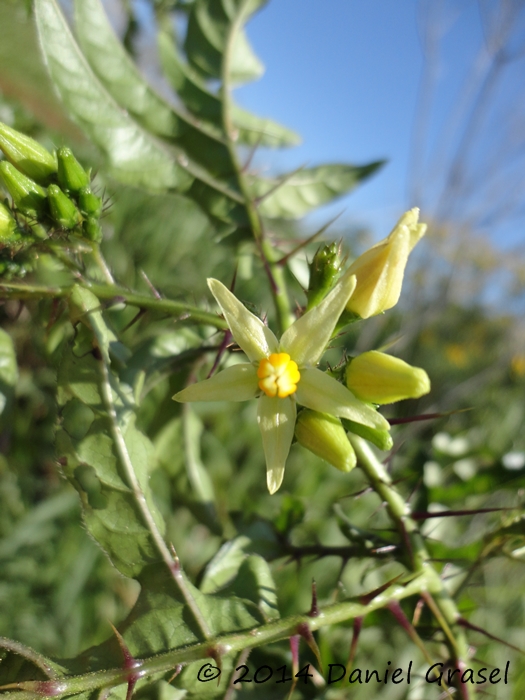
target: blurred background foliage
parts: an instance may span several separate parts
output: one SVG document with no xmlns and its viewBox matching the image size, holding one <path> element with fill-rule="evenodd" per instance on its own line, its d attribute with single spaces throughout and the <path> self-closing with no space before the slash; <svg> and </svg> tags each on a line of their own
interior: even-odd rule
<svg viewBox="0 0 525 700">
<path fill-rule="evenodd" d="M 386 315 L 352 327 L 344 342 L 348 354 L 384 347 L 414 365 L 426 368 L 432 382 L 431 395 L 384 409 L 386 417 L 401 421 L 394 429 L 395 446 L 390 465 L 394 478 L 416 512 L 521 507 L 525 493 L 525 326 L 523 312 L 524 263 L 475 238 L 459 220 L 429 221 L 429 233 L 410 262 L 400 305 Z M 320 602 L 334 601 L 340 592 L 353 596 L 380 585 L 400 572 L 400 565 L 387 556 L 362 559 L 344 557 L 346 519 L 389 544 L 389 522 L 375 494 L 368 492 L 359 470 L 343 475 L 295 445 L 292 449 L 282 490 L 270 498 L 264 487 L 264 463 L 252 404 L 196 405 L 190 414 L 170 400 L 182 377 L 173 373 L 173 356 L 194 349 L 201 339 L 195 329 L 175 333 L 174 321 L 149 312 L 130 325 L 135 312 L 117 307 L 107 312 L 126 344 L 151 365 L 149 392 L 139 411 L 139 425 L 155 443 L 157 466 L 151 475 L 152 488 L 168 524 L 167 541 L 173 541 L 190 577 L 198 578 L 225 538 L 246 534 L 253 550 L 272 562 L 282 616 L 310 608 L 310 579 L 316 579 Z M 138 584 L 119 575 L 81 527 L 77 496 L 61 477 L 54 450 L 56 370 L 69 326 L 59 302 L 7 302 L 0 309 L 2 327 L 15 341 L 19 375 L 15 386 L 0 383 L 6 401 L 0 419 L 0 636 L 16 639 L 50 656 L 71 656 L 108 637 L 108 623 L 122 620 L 138 596 Z M 265 311 L 271 304 L 257 285 L 261 264 L 252 242 L 243 242 L 236 262 L 234 241 L 212 246 L 211 223 L 194 202 L 180 195 L 153 195 L 117 184 L 100 171 L 95 182 L 106 199 L 103 252 L 116 279 L 124 286 L 150 293 L 150 285 L 170 298 L 205 302 L 207 275 L 230 281 L 237 261 L 240 297 Z M 430 549 L 466 618 L 513 645 L 525 649 L 525 519 L 502 511 L 477 515 L 431 518 L 423 525 Z M 38 51 L 28 1 L 2 0 L 0 7 L 0 119 L 51 146 L 71 145 L 84 163 L 99 167 L 98 156 L 55 99 Z M 390 659 L 402 667 L 418 655 L 392 616 L 385 610 L 366 618 L 354 666 L 384 668 Z M 525 665 L 517 653 L 477 632 L 470 634 L 476 657 L 501 668 L 512 658 L 512 690 L 495 685 L 494 696 L 520 699 L 525 691 Z M 345 664 L 353 632 L 351 624 L 321 630 L 318 641 L 324 658 Z M 280 219 L 268 223 L 272 237 L 290 250 L 313 230 Z M 350 259 L 361 253 L 371 240 L 367 231 L 340 229 L 336 221 L 329 231 L 331 240 L 340 238 Z M 285 643 L 252 652 L 250 665 L 290 663 Z M 123 40 L 132 52 L 142 32 L 132 3 L 124 3 L 129 22 Z M 296 298 L 301 304 L 306 262 L 317 248 L 317 241 L 294 264 Z M 43 255 L 33 276 L 41 283 L 56 283 L 59 270 Z M 314 689 L 311 685 L 296 690 L 298 697 L 344 698 L 347 691 Z M 159 0 L 152 2 L 160 16 L 188 2 Z M 405 686 L 384 687 L 381 697 L 402 697 L 408 692 Z M 453 412 L 430 421 L 402 422 L 413 415 Z M 190 430 L 191 454 L 180 449 L 183 432 Z M 353 698 L 370 698 L 368 687 L 352 687 Z M 417 686 L 408 696 L 419 699 L 431 690 Z M 250 689 L 252 696 L 268 693 L 263 686 Z M 342 548 L 336 557 L 329 548 Z"/>
</svg>

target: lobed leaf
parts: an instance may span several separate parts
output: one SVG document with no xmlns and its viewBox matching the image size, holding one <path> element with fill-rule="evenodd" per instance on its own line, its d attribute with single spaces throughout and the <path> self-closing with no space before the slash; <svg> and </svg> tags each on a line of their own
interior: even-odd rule
<svg viewBox="0 0 525 700">
<path fill-rule="evenodd" d="M 56 88 L 69 112 L 91 139 L 106 154 L 110 174 L 122 183 L 137 186 L 156 191 L 167 191 L 174 190 L 186 193 L 197 201 L 213 218 L 240 221 L 246 221 L 242 197 L 226 183 L 217 180 L 207 170 L 191 160 L 185 152 L 173 147 L 164 146 L 135 121 L 129 113 L 123 110 L 98 79 L 75 40 L 63 15 L 55 0 L 36 0 L 35 5 L 36 22 L 45 59 Z M 154 97 L 152 92 L 145 101 L 147 113 L 151 115 Z M 134 88 L 139 87 L 135 81 Z"/>
<path fill-rule="evenodd" d="M 56 437 L 57 452 L 64 465 L 64 472 L 80 494 L 86 527 L 122 574 L 136 578 L 148 563 L 159 561 L 160 557 L 153 534 L 138 503 L 141 497 L 158 531 L 164 532 L 164 523 L 153 501 L 148 481 L 153 464 L 154 449 L 151 441 L 135 427 L 134 399 L 131 387 L 122 383 L 110 369 L 111 357 L 119 342 L 106 324 L 97 298 L 88 290 L 77 287 L 70 296 L 74 315 L 82 323 L 75 340 L 65 350 L 58 374 L 58 399 L 61 406 L 61 426 Z M 141 495 L 137 497 L 137 489 L 131 482 L 124 460 L 131 464 Z M 93 354 L 93 342 L 99 353 Z"/>
<path fill-rule="evenodd" d="M 340 164 L 329 164 L 305 169 L 274 179 L 264 179 L 252 176 L 248 180 L 250 190 L 253 196 L 259 200 L 259 210 L 262 215 L 271 218 L 298 218 L 318 207 L 328 203 L 340 196 L 349 192 L 362 181 L 374 173 L 383 165 L 384 161 L 377 161 L 364 166 L 356 166 Z"/>
<path fill-rule="evenodd" d="M 100 0 L 75 0 L 75 25 L 80 45 L 88 62 L 98 78 L 119 105 L 124 108 L 131 114 L 150 132 L 167 139 L 180 146 L 186 155 L 202 165 L 212 174 L 225 176 L 231 175 L 233 167 L 228 147 L 222 139 L 219 130 L 203 124 L 169 104 L 155 92 L 143 77 L 115 34 L 108 20 Z"/>
</svg>

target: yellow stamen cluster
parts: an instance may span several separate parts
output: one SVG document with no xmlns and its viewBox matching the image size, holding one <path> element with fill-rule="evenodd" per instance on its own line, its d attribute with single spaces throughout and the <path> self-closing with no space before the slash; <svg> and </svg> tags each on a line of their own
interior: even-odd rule
<svg viewBox="0 0 525 700">
<path fill-rule="evenodd" d="M 300 374 L 297 363 L 291 359 L 287 353 L 272 353 L 269 357 L 261 360 L 257 372 L 257 377 L 259 378 L 258 387 L 269 397 L 274 397 L 285 398 L 296 392 L 298 383 L 300 379 Z"/>
</svg>

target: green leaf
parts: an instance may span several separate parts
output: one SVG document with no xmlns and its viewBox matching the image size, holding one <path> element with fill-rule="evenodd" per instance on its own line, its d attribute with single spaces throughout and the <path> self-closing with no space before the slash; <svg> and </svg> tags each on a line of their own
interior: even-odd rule
<svg viewBox="0 0 525 700">
<path fill-rule="evenodd" d="M 182 60 L 171 36 L 168 31 L 160 31 L 158 38 L 158 42 L 160 57 L 165 75 L 169 79 L 177 94 L 183 101 L 188 109 L 201 119 L 208 121 L 222 129 L 222 101 L 220 97 L 209 90 L 206 86 L 205 82 L 193 68 Z M 256 116 L 236 105 L 232 105 L 231 110 L 233 123 L 238 132 L 237 143 L 253 146 L 257 145 L 275 148 L 294 146 L 300 143 L 301 139 L 295 132 L 271 120 Z"/>
<path fill-rule="evenodd" d="M 18 371 L 15 350 L 11 336 L 4 330 L 0 328 L 0 414 L 3 412 L 6 406 L 12 399 L 14 395 L 14 389 L 18 380 Z"/>
<path fill-rule="evenodd" d="M 75 0 L 75 24 L 80 45 L 88 62 L 101 82 L 117 102 L 131 114 L 150 132 L 167 139 L 180 146 L 186 155 L 207 168 L 211 174 L 226 176 L 231 175 L 233 168 L 230 153 L 227 146 L 221 137 L 221 131 L 200 124 L 190 116 L 184 114 L 169 104 L 155 92 L 142 76 L 114 32 L 107 18 L 100 0 Z"/>
<path fill-rule="evenodd" d="M 266 561 L 260 556 L 248 553 L 252 547 L 252 541 L 247 536 L 240 536 L 224 544 L 216 555 L 207 565 L 201 585 L 201 591 L 205 593 L 216 593 L 220 591 L 221 595 L 234 595 L 248 598 L 258 606 L 267 621 L 278 618 L 277 595 L 275 584 L 269 567 Z"/>
<path fill-rule="evenodd" d="M 223 59 L 232 23 L 240 17 L 245 21 L 249 15 L 264 5 L 267 0 L 208 0 L 195 0 L 190 11 L 187 33 L 184 46 L 190 64 L 205 78 L 221 78 Z M 241 28 L 236 31 L 235 43 L 231 49 L 230 70 L 229 80 L 233 83 L 241 83 L 257 79 L 263 74 L 264 67 L 253 52 L 247 40 L 245 31 Z"/>
<path fill-rule="evenodd" d="M 121 108 L 97 78 L 72 35 L 66 20 L 55 0 L 35 0 L 35 13 L 41 44 L 50 74 L 61 97 L 70 113 L 92 140 L 106 155 L 110 174 L 121 182 L 155 191 L 165 191 L 174 190 L 187 193 L 199 203 L 211 216 L 224 221 L 222 213 L 227 212 L 227 221 L 246 221 L 243 198 L 227 184 L 217 180 L 205 169 L 190 160 L 187 154 L 174 147 L 164 146 L 143 129 L 128 113 Z M 192 188 L 192 183 L 198 183 L 198 187 Z"/>
<path fill-rule="evenodd" d="M 383 165 L 384 161 L 379 161 L 363 166 L 355 166 L 340 164 L 331 164 L 310 168 L 306 168 L 275 179 L 265 179 L 253 177 L 248 178 L 251 194 L 260 200 L 259 210 L 262 215 L 271 218 L 298 218 L 318 207 L 328 203 L 340 196 L 349 192 L 362 181 L 374 173 Z"/>
<path fill-rule="evenodd" d="M 73 343 L 66 347 L 58 375 L 58 397 L 61 407 L 61 427 L 56 436 L 57 452 L 63 461 L 65 474 L 81 495 L 84 521 L 88 530 L 122 574 L 136 578 L 146 565 L 161 559 L 153 530 L 163 533 L 164 523 L 153 501 L 148 482 L 154 459 L 154 445 L 135 427 L 134 400 L 132 389 L 120 381 L 110 368 L 111 357 L 119 342 L 104 320 L 98 299 L 88 290 L 76 286 L 71 296 L 72 313 L 81 323 Z"/>
<path fill-rule="evenodd" d="M 55 0 L 35 0 L 35 15 L 42 48 L 49 71 L 56 88 L 69 112 L 90 137 L 106 153 L 111 174 L 121 182 L 156 190 L 176 189 L 184 192 L 190 187 L 193 177 L 186 171 L 153 139 L 126 114 L 105 90 L 89 66 L 73 37 L 66 20 Z"/>
</svg>

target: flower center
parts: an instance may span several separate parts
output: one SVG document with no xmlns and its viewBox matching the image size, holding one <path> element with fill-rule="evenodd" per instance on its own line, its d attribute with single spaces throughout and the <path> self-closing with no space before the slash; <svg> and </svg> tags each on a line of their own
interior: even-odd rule
<svg viewBox="0 0 525 700">
<path fill-rule="evenodd" d="M 257 375 L 259 379 L 258 386 L 268 397 L 275 397 L 284 398 L 296 392 L 298 383 L 300 379 L 300 373 L 296 362 L 292 360 L 287 353 L 272 353 L 269 357 L 261 360 L 257 371 Z"/>
</svg>

